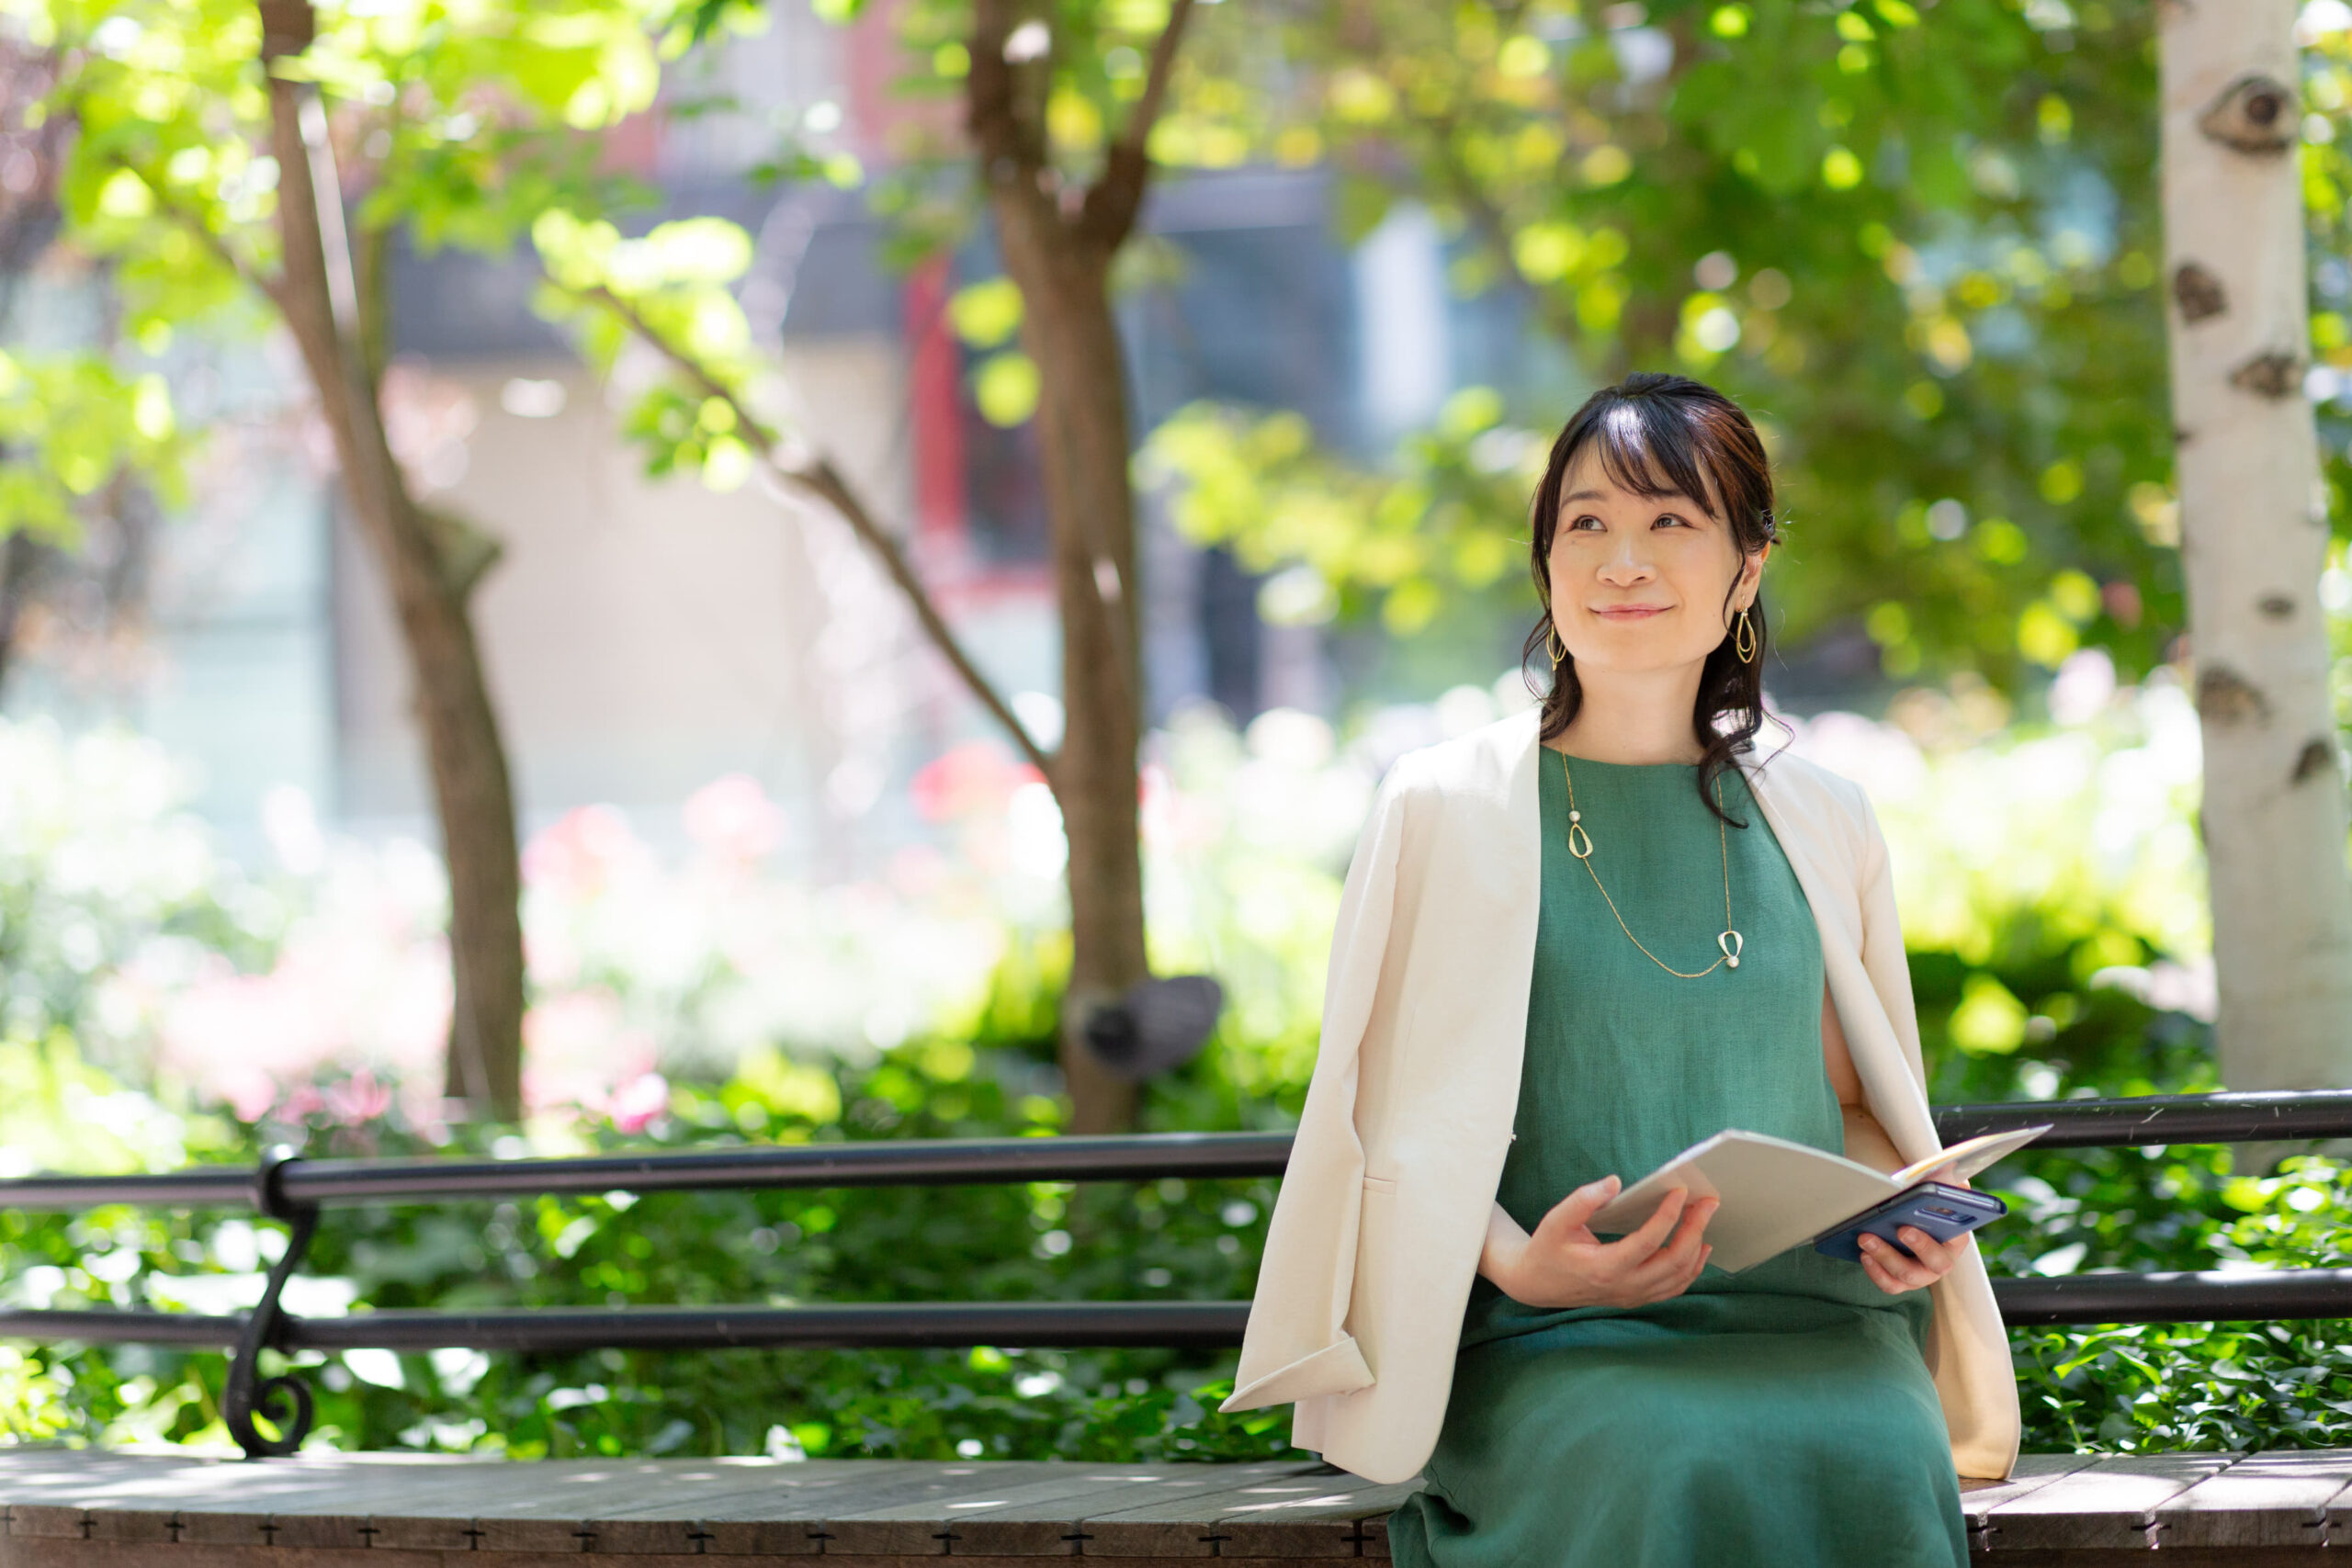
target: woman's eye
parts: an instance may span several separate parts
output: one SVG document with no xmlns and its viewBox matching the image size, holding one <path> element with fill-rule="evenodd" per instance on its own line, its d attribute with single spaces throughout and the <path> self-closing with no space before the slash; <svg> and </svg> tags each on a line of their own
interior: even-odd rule
<svg viewBox="0 0 2352 1568">
<path fill-rule="evenodd" d="M 1592 514 L 1580 514 L 1567 525 L 1569 531 L 1606 531 L 1606 525 Z M 1652 525 L 1667 524 L 1680 527 L 1691 526 L 1688 520 L 1677 513 L 1667 513 L 1657 515 Z"/>
</svg>

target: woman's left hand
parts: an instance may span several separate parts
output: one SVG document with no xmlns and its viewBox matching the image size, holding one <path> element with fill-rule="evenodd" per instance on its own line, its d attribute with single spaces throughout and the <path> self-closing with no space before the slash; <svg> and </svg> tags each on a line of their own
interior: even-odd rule
<svg viewBox="0 0 2352 1568">
<path fill-rule="evenodd" d="M 1896 1294 L 1931 1285 L 1956 1265 L 1971 1243 L 1966 1233 L 1942 1243 L 1917 1226 L 1904 1225 L 1896 1230 L 1903 1247 L 1891 1246 L 1877 1235 L 1866 1233 L 1860 1239 L 1862 1269 L 1885 1293 Z M 1912 1256 L 1905 1257 L 1905 1247 Z"/>
</svg>

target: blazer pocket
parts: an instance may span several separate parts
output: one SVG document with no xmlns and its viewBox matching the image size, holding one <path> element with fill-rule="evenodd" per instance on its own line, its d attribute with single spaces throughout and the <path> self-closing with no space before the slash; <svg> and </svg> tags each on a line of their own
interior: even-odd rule
<svg viewBox="0 0 2352 1568">
<path fill-rule="evenodd" d="M 1362 1179 L 1362 1185 L 1365 1190 L 1379 1193 L 1393 1193 L 1396 1188 L 1394 1179 L 1375 1177 L 1367 1175 Z"/>
</svg>

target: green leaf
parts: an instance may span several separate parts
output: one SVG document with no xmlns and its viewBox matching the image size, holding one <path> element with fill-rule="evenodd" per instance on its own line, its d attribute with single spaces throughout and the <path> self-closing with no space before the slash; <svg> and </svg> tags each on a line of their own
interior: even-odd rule
<svg viewBox="0 0 2352 1568">
<path fill-rule="evenodd" d="M 976 367 L 971 378 L 975 400 L 983 417 L 995 425 L 1010 428 L 1026 422 L 1035 412 L 1040 393 L 1041 378 L 1035 362 L 1017 349 L 991 355 Z"/>
<path fill-rule="evenodd" d="M 946 309 L 950 327 L 962 341 L 975 348 L 995 348 L 1009 340 L 1022 324 L 1023 302 L 1018 287 L 1010 278 L 998 277 L 963 287 L 950 298 Z"/>
</svg>

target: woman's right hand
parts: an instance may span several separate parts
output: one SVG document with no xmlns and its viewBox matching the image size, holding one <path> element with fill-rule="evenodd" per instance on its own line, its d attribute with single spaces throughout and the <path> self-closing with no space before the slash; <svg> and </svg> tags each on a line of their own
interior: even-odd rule
<svg viewBox="0 0 2352 1568">
<path fill-rule="evenodd" d="M 1707 1222 L 1720 1203 L 1712 1196 L 1690 1201 L 1686 1188 L 1674 1187 L 1640 1227 L 1610 1243 L 1598 1240 L 1586 1222 L 1616 1195 L 1622 1183 L 1613 1173 L 1576 1190 L 1549 1210 L 1531 1236 L 1496 1204 L 1481 1270 L 1512 1299 L 1532 1307 L 1635 1306 L 1679 1295 L 1697 1279 L 1713 1249 L 1701 1239 Z"/>
</svg>

